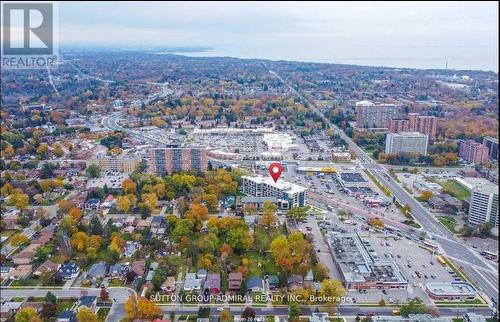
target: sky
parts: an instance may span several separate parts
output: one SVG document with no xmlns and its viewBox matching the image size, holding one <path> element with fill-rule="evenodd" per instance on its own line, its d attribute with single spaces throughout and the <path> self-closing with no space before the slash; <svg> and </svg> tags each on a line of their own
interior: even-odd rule
<svg viewBox="0 0 500 322">
<path fill-rule="evenodd" d="M 197 54 L 201 56 L 228 56 L 244 58 L 257 58 L 397 67 L 424 68 L 444 68 L 447 60 L 450 69 L 473 69 L 498 71 L 498 2 L 333 2 L 329 3 L 319 2 L 188 2 L 59 2 L 59 32 L 60 46 L 89 46 L 129 48 L 200 46 L 213 48 L 213 52 Z"/>
</svg>

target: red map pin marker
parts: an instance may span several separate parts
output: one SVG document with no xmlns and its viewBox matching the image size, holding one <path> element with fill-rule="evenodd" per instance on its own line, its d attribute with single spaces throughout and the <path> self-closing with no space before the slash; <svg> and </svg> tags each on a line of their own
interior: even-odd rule
<svg viewBox="0 0 500 322">
<path fill-rule="evenodd" d="M 283 170 L 281 163 L 275 162 L 270 164 L 268 169 L 271 176 L 276 183 L 279 178 Z"/>
</svg>

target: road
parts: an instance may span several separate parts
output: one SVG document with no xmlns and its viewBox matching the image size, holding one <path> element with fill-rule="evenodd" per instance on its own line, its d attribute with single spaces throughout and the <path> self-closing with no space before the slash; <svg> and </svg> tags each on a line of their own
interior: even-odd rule
<svg viewBox="0 0 500 322">
<path fill-rule="evenodd" d="M 412 214 L 416 221 L 422 226 L 422 230 L 429 232 L 435 236 L 437 243 L 445 253 L 458 261 L 469 276 L 480 288 L 487 295 L 488 300 L 492 299 L 498 304 L 498 270 L 478 254 L 469 248 L 460 240 L 446 229 L 416 200 L 411 196 L 396 182 L 389 176 L 383 176 L 388 172 L 383 166 L 376 163 L 358 146 L 339 128 L 334 124 L 309 100 L 300 93 L 289 83 L 278 74 L 263 63 L 264 67 L 268 69 L 270 73 L 274 75 L 282 82 L 296 95 L 304 102 L 308 104 L 310 109 L 314 112 L 347 143 L 350 149 L 356 153 L 362 167 L 369 169 L 382 184 L 388 187 L 395 197 L 404 204 L 410 206 L 412 210 Z"/>
<path fill-rule="evenodd" d="M 17 297 L 44 297 L 48 291 L 52 292 L 57 298 L 78 298 L 85 295 L 96 296 L 100 295 L 100 288 L 71 288 L 67 289 L 49 288 L 6 288 L 2 287 L 2 297 L 6 298 Z M 110 298 L 113 302 L 106 321 L 120 321 L 125 315 L 124 304 L 131 295 L 135 292 L 131 289 L 124 287 L 110 287 L 108 290 Z M 340 305 L 338 312 L 340 316 L 351 316 L 371 314 L 380 315 L 391 315 L 392 307 L 360 307 L 345 303 Z M 219 304 L 206 304 L 194 305 L 172 304 L 170 305 L 161 305 L 161 310 L 167 315 L 172 312 L 179 314 L 197 314 L 200 306 L 211 306 L 211 316 L 219 316 L 220 312 L 216 309 L 222 306 Z M 253 307 L 258 315 L 276 315 L 287 316 L 289 312 L 289 308 L 285 305 L 279 306 Z M 455 308 L 439 308 L 441 316 L 450 317 L 460 316 L 466 312 L 470 312 L 471 308 Z M 317 310 L 317 306 L 309 305 L 303 305 L 301 308 L 301 315 L 309 315 Z M 240 315 L 245 306 L 231 306 L 229 309 L 233 315 Z M 487 316 L 491 314 L 490 308 L 474 308 L 474 312 Z"/>
<path fill-rule="evenodd" d="M 49 218 L 53 218 L 57 215 L 57 211 L 59 207 L 57 202 L 56 204 L 49 206 L 30 206 L 27 208 L 37 209 L 42 208 L 46 210 Z M 31 239 L 36 232 L 39 225 L 39 220 L 37 219 L 31 223 L 31 225 L 24 229 L 23 228 L 22 234 Z M 13 253 L 19 246 L 13 246 L 9 243 L 4 243 L 1 249 L 1 254 L 7 256 Z M 72 191 L 63 199 L 67 199 L 77 193 Z"/>
<path fill-rule="evenodd" d="M 393 307 L 361 307 L 350 305 L 341 305 L 337 313 L 343 317 L 355 317 L 358 315 L 365 315 L 370 314 L 387 316 L 392 314 Z M 288 316 L 289 310 L 288 306 L 277 306 L 271 307 L 253 307 L 257 316 L 266 316 L 270 315 L 281 316 Z M 190 306 L 178 304 L 173 306 L 161 306 L 162 311 L 167 315 L 172 312 L 183 315 L 188 314 L 197 315 L 199 308 L 198 306 Z M 471 308 L 441 308 L 439 311 L 441 316 L 446 317 L 456 317 L 457 315 L 460 317 L 467 312 L 471 312 Z M 317 310 L 318 306 L 310 305 L 303 305 L 301 308 L 301 315 L 309 315 Z M 245 308 L 244 306 L 231 306 L 233 307 L 228 307 L 232 315 L 240 315 Z M 490 316 L 491 312 L 490 308 L 477 308 L 472 310 L 478 314 Z M 220 305 L 206 305 L 211 307 L 211 316 L 219 316 L 221 312 L 216 309 L 221 306 Z"/>
<path fill-rule="evenodd" d="M 69 288 L 65 289 L 51 288 L 8 288 L 2 287 L 1 291 L 2 297 L 6 298 L 23 296 L 24 297 L 44 297 L 48 291 L 52 292 L 57 298 L 78 298 L 85 295 L 94 296 L 100 296 L 101 288 Z M 124 304 L 134 291 L 132 289 L 123 287 L 108 287 L 109 296 L 113 303 L 107 318 L 106 321 L 114 322 L 115 321 L 120 321 L 125 315 Z"/>
</svg>

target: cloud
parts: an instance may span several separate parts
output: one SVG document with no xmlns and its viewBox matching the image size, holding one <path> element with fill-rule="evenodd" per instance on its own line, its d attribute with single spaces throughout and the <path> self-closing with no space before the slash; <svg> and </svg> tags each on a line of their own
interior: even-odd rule
<svg viewBox="0 0 500 322">
<path fill-rule="evenodd" d="M 353 3 L 339 2 L 328 3 L 318 2 L 135 2 L 118 3 L 114 2 L 94 3 L 60 2 L 60 30 L 61 44 L 139 47 L 144 46 L 213 46 L 219 53 L 244 57 L 257 57 L 277 59 L 313 60 L 317 59 L 334 61 L 343 57 L 348 59 L 357 58 L 367 61 L 373 56 L 385 57 L 388 61 L 414 57 L 415 61 L 432 57 L 440 60 L 440 64 L 450 57 L 456 57 L 461 66 L 456 68 L 477 68 L 498 70 L 498 4 L 490 2 L 449 3 L 445 2 L 357 2 Z"/>
</svg>

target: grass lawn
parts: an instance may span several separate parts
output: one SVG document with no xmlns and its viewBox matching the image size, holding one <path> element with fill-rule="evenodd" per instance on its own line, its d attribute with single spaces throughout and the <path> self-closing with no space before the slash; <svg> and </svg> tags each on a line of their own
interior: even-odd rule
<svg viewBox="0 0 500 322">
<path fill-rule="evenodd" d="M 266 303 L 266 301 L 264 299 L 265 297 L 263 292 L 255 292 L 257 293 L 252 293 L 252 300 L 254 304 L 257 303 Z"/>
<path fill-rule="evenodd" d="M 446 305 L 451 304 L 449 305 L 464 304 L 486 304 L 480 298 L 476 298 L 472 300 L 458 301 L 435 301 L 435 304 L 438 305 Z"/>
<path fill-rule="evenodd" d="M 266 274 L 278 274 L 278 269 L 274 262 L 273 258 L 272 258 L 271 254 L 267 254 L 261 255 L 259 253 L 251 251 L 245 255 L 247 256 L 241 256 L 248 258 L 249 262 L 249 272 L 248 276 L 257 276 L 262 277 Z"/>
<path fill-rule="evenodd" d="M 68 310 L 73 306 L 76 301 L 76 299 L 58 299 L 57 302 L 57 312 L 59 313 L 63 311 Z"/>
<path fill-rule="evenodd" d="M 38 280 L 27 278 L 29 279 L 19 280 L 14 280 L 10 286 L 34 286 L 38 285 Z"/>
<path fill-rule="evenodd" d="M 24 301 L 25 298 L 23 297 L 15 297 L 11 298 L 11 301 L 14 302 L 20 302 Z"/>
<path fill-rule="evenodd" d="M 123 282 L 121 280 L 117 279 L 111 279 L 113 280 L 109 280 L 109 287 L 112 287 L 123 286 Z"/>
<path fill-rule="evenodd" d="M 469 197 L 470 197 L 470 193 L 467 189 L 467 188 L 462 185 L 454 180 L 449 180 L 445 181 L 438 181 L 437 183 L 441 185 L 445 191 L 449 193 L 453 196 L 460 200 L 464 200 Z"/>
<path fill-rule="evenodd" d="M 1 230 L 0 235 L 0 236 L 5 237 L 9 237 L 13 235 L 13 234 L 17 232 L 17 230 L 9 229 L 4 229 L 6 230 Z"/>
<path fill-rule="evenodd" d="M 108 314 L 110 310 L 110 308 L 99 308 L 99 310 L 97 312 L 99 321 L 103 322 L 105 321 Z"/>
<path fill-rule="evenodd" d="M 450 232 L 455 233 L 456 233 L 456 229 L 455 228 L 457 224 L 455 218 L 448 216 L 437 216 L 438 221 L 450 231 Z"/>
</svg>

